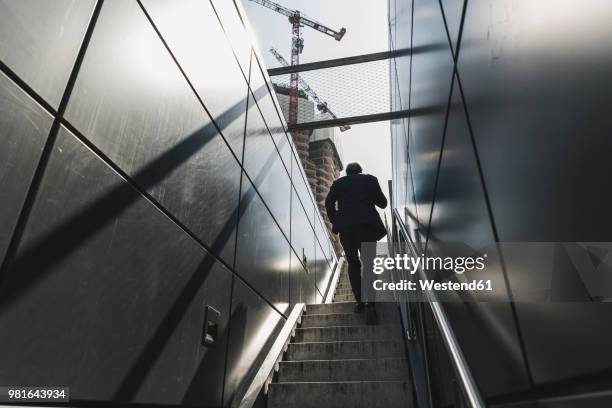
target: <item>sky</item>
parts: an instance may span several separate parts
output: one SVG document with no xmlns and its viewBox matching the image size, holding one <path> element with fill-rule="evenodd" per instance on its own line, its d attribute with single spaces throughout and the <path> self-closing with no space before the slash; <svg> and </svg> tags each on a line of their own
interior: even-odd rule
<svg viewBox="0 0 612 408">
<path fill-rule="evenodd" d="M 303 14 L 335 30 L 346 27 L 346 34 L 340 42 L 307 27 L 302 28 L 305 47 L 300 57 L 300 63 L 310 62 L 351 56 L 388 50 L 387 0 L 273 0 L 289 9 L 298 9 Z M 378 178 L 384 192 L 388 196 L 387 180 L 391 178 L 391 154 L 389 121 L 359 125 L 353 125 L 349 131 L 341 132 L 336 128 L 336 135 L 340 135 L 344 162 L 359 161 L 366 173 L 372 174 Z M 242 4 L 253 28 L 260 51 L 268 68 L 281 66 L 268 50 L 272 47 L 276 47 L 286 59 L 290 61 L 291 35 L 291 25 L 286 17 L 249 0 L 242 0 Z M 322 89 L 319 93 L 330 91 Z M 316 88 L 315 84 L 311 83 L 312 88 Z"/>
</svg>

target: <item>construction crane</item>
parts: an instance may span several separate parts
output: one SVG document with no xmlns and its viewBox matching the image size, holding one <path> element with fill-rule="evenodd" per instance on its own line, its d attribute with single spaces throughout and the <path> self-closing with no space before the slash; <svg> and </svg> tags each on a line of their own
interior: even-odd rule
<svg viewBox="0 0 612 408">
<path fill-rule="evenodd" d="M 276 3 L 270 0 L 249 0 L 261 5 L 287 17 L 292 25 L 291 65 L 299 65 L 299 56 L 302 52 L 304 47 L 304 42 L 301 33 L 301 27 L 306 26 L 332 37 L 339 42 L 347 31 L 344 27 L 336 31 L 302 15 L 299 10 L 292 10 Z M 298 106 L 298 87 L 299 77 L 297 72 L 291 74 L 289 92 L 289 125 L 293 125 L 297 123 Z"/>
<path fill-rule="evenodd" d="M 299 78 L 299 84 L 307 95 L 311 97 L 316 104 L 317 109 L 323 114 L 327 114 L 333 118 L 333 119 L 337 119 L 337 116 L 332 112 L 327 103 L 320 99 L 320 98 L 316 93 L 307 83 L 303 78 Z M 280 54 L 278 50 L 273 47 L 268 50 L 271 52 L 282 66 L 289 66 L 289 64 L 284 57 Z M 350 125 L 344 125 L 339 127 L 340 131 L 345 131 L 350 129 Z"/>
</svg>

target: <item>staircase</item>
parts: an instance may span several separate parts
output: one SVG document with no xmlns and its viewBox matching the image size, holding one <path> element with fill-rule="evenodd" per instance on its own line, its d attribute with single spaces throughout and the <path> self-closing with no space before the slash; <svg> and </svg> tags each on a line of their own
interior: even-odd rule
<svg viewBox="0 0 612 408">
<path fill-rule="evenodd" d="M 406 408 L 412 406 L 412 390 L 403 340 L 399 312 L 394 304 L 377 304 L 379 325 L 368 327 L 365 323 L 365 313 L 359 314 L 354 313 L 355 302 L 345 268 L 341 274 L 334 297 L 334 303 L 308 305 L 300 326 L 288 347 L 284 360 L 280 362 L 279 372 L 276 381 L 269 385 L 268 408 Z"/>
</svg>

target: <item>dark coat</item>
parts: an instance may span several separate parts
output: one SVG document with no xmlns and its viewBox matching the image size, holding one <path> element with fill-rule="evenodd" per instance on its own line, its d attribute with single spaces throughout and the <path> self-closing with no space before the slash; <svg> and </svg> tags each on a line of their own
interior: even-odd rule
<svg viewBox="0 0 612 408">
<path fill-rule="evenodd" d="M 375 176 L 359 173 L 342 177 L 334 181 L 325 200 L 327 214 L 332 224 L 334 233 L 341 232 L 349 227 L 362 226 L 363 235 L 370 241 L 376 241 L 382 238 L 386 233 L 386 229 L 375 207 L 386 208 L 387 200 Z"/>
</svg>

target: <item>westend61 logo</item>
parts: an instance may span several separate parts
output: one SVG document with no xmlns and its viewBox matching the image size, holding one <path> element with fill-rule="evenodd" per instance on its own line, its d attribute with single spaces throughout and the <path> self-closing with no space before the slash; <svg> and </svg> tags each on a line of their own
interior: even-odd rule
<svg viewBox="0 0 612 408">
<path fill-rule="evenodd" d="M 478 270 L 484 270 L 487 253 L 480 257 L 428 257 L 423 254 L 419 257 L 412 257 L 405 254 L 401 255 L 399 254 L 394 257 L 375 257 L 373 263 L 373 273 L 379 275 L 386 271 L 395 270 L 405 270 L 410 272 L 410 274 L 415 274 L 420 267 L 425 271 L 434 270 L 438 270 L 453 271 L 458 274 L 462 274 L 467 271 Z"/>
</svg>

